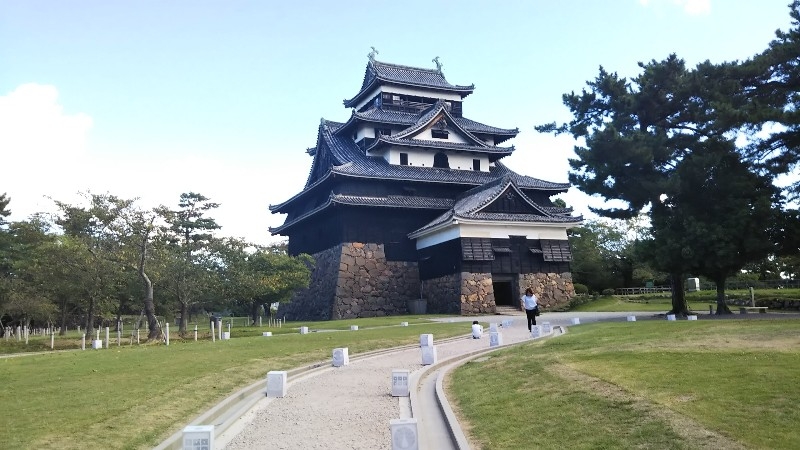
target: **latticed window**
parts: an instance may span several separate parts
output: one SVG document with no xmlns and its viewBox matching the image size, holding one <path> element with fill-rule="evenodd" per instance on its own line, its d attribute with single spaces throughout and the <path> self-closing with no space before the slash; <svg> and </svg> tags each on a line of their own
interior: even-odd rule
<svg viewBox="0 0 800 450">
<path fill-rule="evenodd" d="M 468 261 L 491 261 L 495 259 L 490 238 L 462 238 L 462 259 Z"/>
</svg>

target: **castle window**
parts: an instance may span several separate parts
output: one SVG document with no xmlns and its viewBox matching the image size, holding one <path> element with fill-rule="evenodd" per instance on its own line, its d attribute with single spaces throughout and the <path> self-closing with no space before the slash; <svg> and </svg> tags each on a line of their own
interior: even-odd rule
<svg viewBox="0 0 800 450">
<path fill-rule="evenodd" d="M 473 159 L 473 170 L 478 171 L 482 170 L 481 169 L 481 164 L 480 159 Z"/>
<path fill-rule="evenodd" d="M 400 153 L 400 165 L 408 165 L 408 154 L 406 153 Z"/>
<path fill-rule="evenodd" d="M 433 138 L 444 139 L 448 139 L 449 132 L 447 130 L 443 130 L 431 129 L 432 136 Z"/>
<path fill-rule="evenodd" d="M 392 130 L 387 128 L 377 128 L 376 127 L 375 132 L 376 137 L 383 136 L 389 136 L 392 134 Z"/>
<path fill-rule="evenodd" d="M 449 168 L 449 163 L 448 158 L 446 154 L 442 152 L 441 152 L 434 154 L 434 158 L 433 167 L 438 168 Z"/>
</svg>

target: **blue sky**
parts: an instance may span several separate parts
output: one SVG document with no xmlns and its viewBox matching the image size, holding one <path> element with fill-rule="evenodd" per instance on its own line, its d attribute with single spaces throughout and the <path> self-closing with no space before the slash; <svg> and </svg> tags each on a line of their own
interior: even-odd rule
<svg viewBox="0 0 800 450">
<path fill-rule="evenodd" d="M 790 28 L 788 0 L 702 0 L 420 1 L 152 1 L 0 1 L 0 190 L 11 197 L 12 220 L 21 220 L 34 212 L 54 209 L 48 197 L 78 203 L 77 191 L 108 192 L 127 198 L 140 197 L 140 206 L 176 205 L 181 192 L 198 192 L 223 205 L 213 214 L 225 234 L 260 243 L 272 242 L 267 227 L 282 224 L 283 216 L 269 214 L 268 205 L 280 203 L 301 190 L 312 162 L 304 149 L 314 146 L 319 119 L 345 121 L 350 113 L 341 103 L 359 89 L 371 45 L 379 51 L 378 61 L 433 68 L 432 58 L 439 56 L 448 82 L 477 86 L 464 103 L 464 116 L 495 126 L 522 130 L 512 142 L 518 150 L 504 161 L 517 172 L 551 181 L 565 182 L 574 141 L 536 133 L 534 125 L 571 118 L 560 100 L 563 93 L 581 90 L 601 66 L 625 76 L 638 75 L 637 62 L 663 58 L 674 52 L 692 65 L 708 59 L 714 62 L 744 59 L 765 49 L 777 30 Z M 601 203 L 573 190 L 563 198 L 588 218 L 587 206 Z"/>
</svg>

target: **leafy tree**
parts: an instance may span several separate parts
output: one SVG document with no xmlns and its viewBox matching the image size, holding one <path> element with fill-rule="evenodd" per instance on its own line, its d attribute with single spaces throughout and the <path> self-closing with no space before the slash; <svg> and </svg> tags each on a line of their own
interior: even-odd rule
<svg viewBox="0 0 800 450">
<path fill-rule="evenodd" d="M 256 323 L 261 308 L 268 310 L 269 304 L 276 302 L 284 303 L 290 301 L 292 293 L 298 289 L 308 286 L 313 260 L 309 255 L 303 254 L 293 257 L 288 255 L 285 244 L 280 244 L 264 247 L 254 247 L 240 240 L 230 239 L 224 241 L 224 261 L 223 270 L 227 297 L 244 304 L 248 305 L 252 323 Z"/>
<path fill-rule="evenodd" d="M 85 267 L 92 275 L 92 282 L 86 286 L 92 289 L 88 295 L 90 302 L 87 314 L 87 331 L 91 332 L 93 328 L 94 307 L 98 299 L 113 305 L 128 285 L 124 272 L 137 274 L 141 281 L 143 289 L 143 309 L 148 321 L 148 339 L 154 339 L 161 336 L 161 329 L 155 314 L 152 282 L 146 271 L 147 254 L 154 229 L 155 213 L 141 210 L 133 205 L 136 200 L 127 200 L 108 194 L 85 194 L 90 205 L 88 208 L 71 205 L 56 201 L 62 213 L 55 221 L 63 229 L 65 234 L 74 238 L 80 243 L 88 254 Z"/>
<path fill-rule="evenodd" d="M 209 251 L 213 238 L 213 231 L 221 228 L 214 219 L 205 215 L 220 205 L 212 202 L 201 194 L 190 192 L 181 194 L 177 211 L 161 207 L 159 211 L 169 226 L 171 234 L 170 240 L 171 258 L 167 271 L 168 285 L 177 299 L 181 317 L 179 328 L 181 333 L 185 333 L 190 309 L 214 283 L 213 256 Z"/>
<path fill-rule="evenodd" d="M 792 24 L 790 31 L 777 30 L 775 38 L 766 50 L 741 64 L 732 65 L 727 71 L 729 77 L 741 83 L 740 104 L 745 103 L 738 108 L 728 108 L 733 121 L 746 126 L 753 144 L 750 148 L 752 157 L 760 162 L 762 166 L 774 174 L 792 173 L 800 163 L 800 1 L 795 0 L 789 5 Z M 800 195 L 800 181 L 796 180 L 788 190 L 795 199 Z"/>
<path fill-rule="evenodd" d="M 774 192 L 766 188 L 756 189 L 757 198 L 748 197 L 745 191 L 764 181 L 748 172 L 729 134 L 734 130 L 716 121 L 718 115 L 713 102 L 728 91 L 737 93 L 737 86 L 708 78 L 709 70 L 688 70 L 681 59 L 672 54 L 664 60 L 641 63 L 642 73 L 629 81 L 601 68 L 596 79 L 587 83 L 590 89 L 578 94 L 565 94 L 563 98 L 575 119 L 564 125 L 548 124 L 536 128 L 543 132 L 570 133 L 577 139 L 585 139 L 585 145 L 575 147 L 576 158 L 571 160 L 570 181 L 586 193 L 622 201 L 628 207 L 595 208 L 594 212 L 610 218 L 630 218 L 646 211 L 651 222 L 653 239 L 648 245 L 656 268 L 669 272 L 673 284 L 671 313 L 685 315 L 689 313 L 683 290 L 683 276 L 694 269 L 710 273 L 718 278 L 764 255 L 735 238 L 736 231 L 729 228 L 731 212 L 718 210 L 713 214 L 700 214 L 711 201 L 732 208 L 747 208 L 751 204 L 737 203 L 742 197 L 759 206 L 775 204 Z M 726 248 L 723 253 L 706 252 L 700 257 L 693 251 L 709 240 L 708 230 L 715 232 L 714 238 L 725 238 Z M 736 169 L 735 176 L 726 178 L 722 173 L 707 177 L 705 172 L 713 161 L 724 162 Z M 714 258 L 734 253 L 742 257 L 726 261 L 709 261 L 701 257 Z M 760 214 L 734 214 L 743 219 L 756 221 L 764 217 Z M 722 182 L 732 190 L 716 189 L 716 184 Z M 750 230 L 753 223 L 749 222 L 744 227 Z"/>
</svg>

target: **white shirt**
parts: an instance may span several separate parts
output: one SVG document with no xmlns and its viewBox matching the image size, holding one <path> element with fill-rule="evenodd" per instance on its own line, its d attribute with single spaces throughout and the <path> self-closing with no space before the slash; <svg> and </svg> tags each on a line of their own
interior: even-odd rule
<svg viewBox="0 0 800 450">
<path fill-rule="evenodd" d="M 480 338 L 482 334 L 483 330 L 482 326 L 478 324 L 473 324 L 472 327 L 472 332 L 473 338 Z"/>
<path fill-rule="evenodd" d="M 525 295 L 522 298 L 523 305 L 524 309 L 529 310 L 531 310 L 537 307 L 538 303 L 537 302 L 537 298 L 534 293 L 531 296 Z"/>
</svg>

